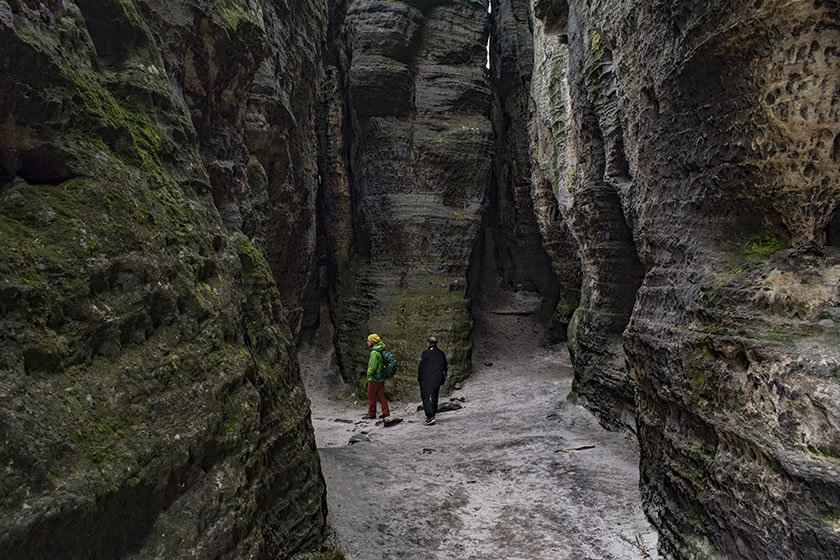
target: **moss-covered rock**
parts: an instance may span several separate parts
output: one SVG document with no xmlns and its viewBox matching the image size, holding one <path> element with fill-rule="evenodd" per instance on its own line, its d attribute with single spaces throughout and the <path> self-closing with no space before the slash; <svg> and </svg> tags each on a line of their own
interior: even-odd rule
<svg viewBox="0 0 840 560">
<path fill-rule="evenodd" d="M 285 558 L 321 543 L 325 522 L 324 487 L 290 333 L 273 276 L 264 257 L 248 238 L 225 227 L 213 197 L 203 138 L 181 96 L 180 75 L 164 38 L 177 27 L 177 17 L 164 26 L 154 14 L 173 7 L 129 1 L 38 4 L 24 2 L 0 3 L 0 86 L 6 94 L 0 101 L 0 180 L 0 430 L 3 434 L 0 485 L 0 556 L 7 558 L 230 557 Z M 234 18 L 262 21 L 262 10 L 247 3 L 224 16 L 229 35 L 255 32 Z M 266 54 L 257 40 L 249 54 L 259 60 Z M 198 7 L 180 6 L 202 18 L 212 15 Z M 223 84 L 227 70 L 220 66 L 217 78 Z"/>
</svg>

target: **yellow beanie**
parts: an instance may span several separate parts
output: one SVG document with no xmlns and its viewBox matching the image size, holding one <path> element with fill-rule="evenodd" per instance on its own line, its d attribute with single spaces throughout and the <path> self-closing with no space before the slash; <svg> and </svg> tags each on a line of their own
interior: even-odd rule
<svg viewBox="0 0 840 560">
<path fill-rule="evenodd" d="M 370 334 L 367 338 L 368 341 L 374 344 L 380 342 L 381 338 L 378 334 Z"/>
</svg>

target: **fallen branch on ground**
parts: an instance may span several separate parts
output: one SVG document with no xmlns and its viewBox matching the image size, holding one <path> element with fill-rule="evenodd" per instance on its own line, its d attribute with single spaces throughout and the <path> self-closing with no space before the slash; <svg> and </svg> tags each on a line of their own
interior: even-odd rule
<svg viewBox="0 0 840 560">
<path fill-rule="evenodd" d="M 576 451 L 583 450 L 592 449 L 596 447 L 595 445 L 584 445 L 586 446 L 582 446 L 573 448 L 562 448 L 555 451 L 555 453 L 568 453 L 572 451 Z"/>
</svg>

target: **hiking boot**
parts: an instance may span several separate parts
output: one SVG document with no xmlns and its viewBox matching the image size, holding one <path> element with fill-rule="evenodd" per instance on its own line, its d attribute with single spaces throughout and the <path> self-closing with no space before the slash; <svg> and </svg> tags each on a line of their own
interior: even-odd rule
<svg viewBox="0 0 840 560">
<path fill-rule="evenodd" d="M 429 426 L 433 425 L 436 423 L 436 419 L 433 417 L 431 418 L 427 418 L 424 423 L 424 425 Z"/>
<path fill-rule="evenodd" d="M 381 414 L 378 418 L 382 419 L 387 418 L 391 415 Z"/>
<path fill-rule="evenodd" d="M 361 419 L 373 419 L 377 418 L 375 416 L 365 415 L 361 417 L 363 418 Z"/>
</svg>

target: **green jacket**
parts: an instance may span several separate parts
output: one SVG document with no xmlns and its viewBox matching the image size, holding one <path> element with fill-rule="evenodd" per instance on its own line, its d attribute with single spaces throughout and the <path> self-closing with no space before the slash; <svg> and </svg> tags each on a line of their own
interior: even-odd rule
<svg viewBox="0 0 840 560">
<path fill-rule="evenodd" d="M 386 345 L 381 341 L 372 346 L 367 371 L 367 381 L 372 381 L 376 382 L 385 381 L 378 376 L 384 366 L 383 358 L 381 352 L 381 351 L 386 349 Z"/>
</svg>

